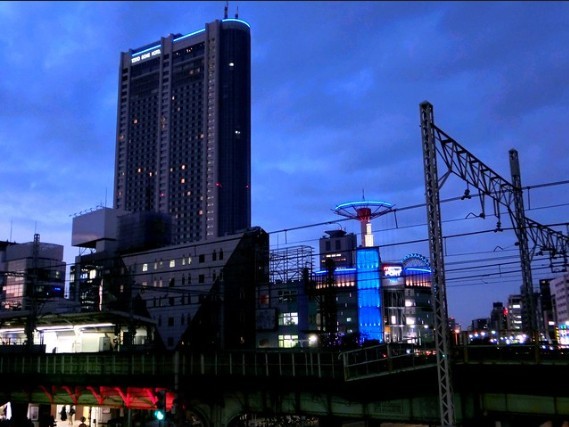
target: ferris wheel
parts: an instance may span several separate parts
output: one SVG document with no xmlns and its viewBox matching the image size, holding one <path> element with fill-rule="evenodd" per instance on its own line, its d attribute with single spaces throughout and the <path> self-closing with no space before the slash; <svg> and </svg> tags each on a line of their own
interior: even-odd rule
<svg viewBox="0 0 569 427">
<path fill-rule="evenodd" d="M 404 268 L 419 268 L 430 269 L 431 268 L 429 260 L 424 256 L 418 253 L 410 253 L 403 258 L 402 262 Z"/>
</svg>

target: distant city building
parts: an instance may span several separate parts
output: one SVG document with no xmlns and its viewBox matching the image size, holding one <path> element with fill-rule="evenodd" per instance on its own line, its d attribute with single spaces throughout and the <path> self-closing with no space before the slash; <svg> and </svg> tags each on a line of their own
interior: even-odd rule
<svg viewBox="0 0 569 427">
<path fill-rule="evenodd" d="M 257 286 L 268 281 L 268 266 L 269 244 L 268 234 L 259 228 L 253 228 L 241 234 L 209 240 L 199 244 L 170 246 L 162 249 L 126 254 L 121 257 L 127 275 L 125 285 L 127 292 L 143 311 L 137 314 L 147 313 L 154 322 L 163 347 L 170 350 L 182 347 L 194 349 L 251 349 L 256 347 L 256 308 Z"/>
<path fill-rule="evenodd" d="M 251 167 L 251 72 L 250 27 L 246 22 L 236 19 L 223 19 L 206 24 L 205 28 L 186 35 L 171 34 L 147 45 L 121 53 L 120 59 L 114 193 L 114 208 L 129 212 L 155 212 L 171 215 L 172 244 L 178 244 L 212 239 L 242 232 L 251 226 L 251 198 L 250 189 Z"/>
<path fill-rule="evenodd" d="M 259 228 L 251 228 L 243 233 L 191 244 L 173 245 L 136 251 L 119 252 L 121 220 L 120 212 L 110 209 L 103 209 L 88 214 L 87 220 L 80 216 L 74 219 L 74 244 L 79 247 L 100 249 L 77 257 L 71 272 L 71 286 L 83 312 L 127 313 L 131 315 L 130 328 L 116 336 L 117 344 L 124 348 L 145 344 L 153 344 L 159 348 L 172 349 L 189 346 L 194 349 L 233 348 L 254 348 L 256 344 L 255 332 L 256 326 L 256 286 L 268 282 L 268 234 Z M 146 324 L 154 324 L 153 333 L 137 334 L 136 330 Z"/>
<path fill-rule="evenodd" d="M 420 331 L 414 329 L 407 334 L 405 330 L 407 322 L 409 322 L 409 327 L 414 326 L 417 320 L 414 315 L 415 301 L 411 302 L 414 297 L 412 289 L 405 289 L 405 277 L 403 263 L 387 263 L 383 262 L 381 265 L 381 286 L 383 298 L 383 308 L 384 318 L 385 340 L 389 342 L 401 342 L 405 340 L 411 341 L 415 339 Z"/>
<path fill-rule="evenodd" d="M 135 212 L 122 215 L 118 217 L 118 226 L 117 251 L 120 253 L 126 253 L 153 249 L 168 246 L 172 244 L 173 237 L 172 230 L 172 220 L 170 215 L 158 212 Z"/>
<path fill-rule="evenodd" d="M 100 208 L 89 212 L 75 216 L 72 221 L 72 246 L 80 248 L 82 253 L 75 258 L 75 263 L 70 266 L 69 294 L 67 298 L 78 303 L 83 312 L 105 311 L 117 308 L 116 290 L 122 288 L 123 264 L 117 253 L 118 243 L 118 228 L 119 218 L 125 212 L 107 208 Z"/>
<path fill-rule="evenodd" d="M 63 245 L 41 242 L 39 234 L 35 234 L 33 242 L 21 243 L 20 244 L 4 242 L 0 244 L 0 271 L 4 274 L 0 275 L 0 310 L 24 310 L 29 312 L 33 310 L 35 314 L 52 312 L 60 309 L 59 303 L 64 303 L 65 289 L 65 275 L 66 265 L 63 261 Z"/>
<path fill-rule="evenodd" d="M 513 294 L 509 295 L 507 305 L 507 329 L 512 332 L 517 331 L 522 331 L 522 294 Z"/>
<path fill-rule="evenodd" d="M 544 340 L 551 342 L 555 340 L 556 331 L 555 312 L 553 300 L 550 285 L 550 279 L 541 279 L 539 283 L 540 288 L 539 301 L 539 329 Z"/>
<path fill-rule="evenodd" d="M 528 337 L 532 337 L 535 332 L 542 333 L 543 331 L 540 306 L 540 293 L 535 291 L 528 295 L 523 284 L 520 288 L 520 294 L 522 297 L 521 312 L 522 326 L 522 330 Z M 531 326 L 533 325 L 532 318 L 535 318 L 535 327 Z M 533 314 L 531 311 L 533 305 Z M 537 332 L 533 330 L 537 328 Z"/>
<path fill-rule="evenodd" d="M 332 230 L 320 239 L 319 269 L 312 270 L 313 249 L 308 246 L 296 246 L 270 251 L 270 282 L 258 289 L 257 308 L 257 335 L 259 347 L 336 346 L 348 348 L 371 342 L 380 343 L 386 342 L 430 345 L 434 340 L 433 331 L 434 323 L 432 303 L 431 274 L 428 259 L 418 254 L 410 254 L 400 262 L 382 262 L 377 246 L 357 246 L 355 234 L 349 234 L 341 230 Z"/>
<path fill-rule="evenodd" d="M 555 321 L 558 325 L 569 321 L 569 273 L 564 273 L 550 280 L 550 291 L 554 302 L 552 307 L 555 311 Z"/>
<path fill-rule="evenodd" d="M 270 251 L 269 272 L 269 281 L 257 287 L 257 347 L 263 348 L 268 347 L 274 348 L 307 347 L 318 345 L 317 304 L 315 299 L 310 296 L 307 288 L 309 284 L 309 274 L 313 269 L 313 256 L 314 250 L 311 246 L 299 245 Z"/>
<path fill-rule="evenodd" d="M 552 308 L 554 312 L 554 317 L 556 325 L 556 341 L 562 345 L 569 345 L 569 273 L 564 273 L 550 280 L 550 288 L 552 299 Z"/>
<path fill-rule="evenodd" d="M 353 233 L 347 233 L 343 230 L 330 230 L 325 232 L 329 237 L 324 237 L 319 240 L 319 254 L 320 262 L 319 269 L 325 269 L 327 264 L 327 260 L 332 260 L 336 268 L 353 267 L 354 265 L 355 248 L 357 247 L 357 236 Z"/>
<path fill-rule="evenodd" d="M 105 208 L 74 218 L 73 245 L 90 251 L 78 256 L 71 275 L 70 296 L 81 305 L 81 311 L 127 312 L 139 317 L 142 323 L 150 319 L 155 323 L 156 336 L 147 333 L 145 340 L 151 340 L 167 349 L 190 345 L 194 348 L 255 348 L 255 285 L 268 281 L 268 235 L 259 228 L 251 228 L 251 53 L 250 26 L 242 20 L 228 18 L 207 23 L 204 29 L 187 34 L 171 34 L 157 41 L 120 54 L 115 170 L 114 209 Z M 138 344 L 134 330 L 116 338 L 124 345 Z"/>
<path fill-rule="evenodd" d="M 403 338 L 413 343 L 425 345 L 434 343 L 434 321 L 431 268 L 428 259 L 422 255 L 417 253 L 410 253 L 402 259 L 403 273 L 405 285 L 405 326 Z"/>
<path fill-rule="evenodd" d="M 387 342 L 432 343 L 434 326 L 430 267 L 427 259 L 418 254 L 410 254 L 401 262 L 384 262 L 380 259 L 378 247 L 357 246 L 355 234 L 347 234 L 341 230 L 335 230 L 319 240 L 321 268 L 314 272 L 309 281 L 308 292 L 317 305 L 317 323 L 321 339 L 332 339 L 339 345 L 352 345 L 366 341 Z"/>
<path fill-rule="evenodd" d="M 471 323 L 471 327 L 472 331 L 479 331 L 483 330 L 487 331 L 489 328 L 489 319 L 487 318 L 476 318 L 478 319 L 473 319 Z"/>
<path fill-rule="evenodd" d="M 508 311 L 504 306 L 502 302 L 494 302 L 492 310 L 490 316 L 489 329 L 500 335 L 505 333 L 507 329 L 507 325 Z"/>
<path fill-rule="evenodd" d="M 75 307 L 65 299 L 65 275 L 66 265 L 63 261 L 63 245 L 40 242 L 40 235 L 35 233 L 33 242 L 29 242 L 20 244 L 5 242 L 0 243 L 0 327 L 0 343 L 5 345 L 26 346 L 28 351 L 45 350 L 45 340 L 44 331 L 38 328 L 42 318 L 52 314 L 57 316 L 68 311 L 74 311 Z"/>
</svg>

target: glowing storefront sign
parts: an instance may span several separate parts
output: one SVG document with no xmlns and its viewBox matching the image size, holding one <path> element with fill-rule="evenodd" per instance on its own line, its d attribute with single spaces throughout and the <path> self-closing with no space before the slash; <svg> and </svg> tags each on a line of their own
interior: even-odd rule
<svg viewBox="0 0 569 427">
<path fill-rule="evenodd" d="M 382 269 L 383 271 L 383 275 L 386 277 L 400 277 L 402 273 L 403 268 L 399 265 L 383 265 Z"/>
<path fill-rule="evenodd" d="M 569 325 L 565 324 L 559 324 L 557 328 L 557 338 L 558 344 L 564 346 L 568 346 L 569 344 Z"/>
</svg>

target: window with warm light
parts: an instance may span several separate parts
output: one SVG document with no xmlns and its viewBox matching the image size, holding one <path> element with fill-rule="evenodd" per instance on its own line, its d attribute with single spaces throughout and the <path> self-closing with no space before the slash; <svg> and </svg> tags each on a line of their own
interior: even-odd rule
<svg viewBox="0 0 569 427">
<path fill-rule="evenodd" d="M 290 348 L 294 347 L 298 345 L 298 335 L 279 335 L 278 338 L 278 347 L 281 348 Z"/>
</svg>

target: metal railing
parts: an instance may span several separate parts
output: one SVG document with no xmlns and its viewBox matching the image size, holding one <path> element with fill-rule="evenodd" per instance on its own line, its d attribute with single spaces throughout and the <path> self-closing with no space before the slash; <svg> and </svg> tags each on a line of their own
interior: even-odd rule
<svg viewBox="0 0 569 427">
<path fill-rule="evenodd" d="M 149 354 L 131 353 L 98 353 L 30 354 L 0 353 L 0 374 L 86 375 L 98 376 L 103 375 L 138 375 L 161 376 L 175 375 L 188 376 L 217 376 L 294 377 L 341 378 L 343 374 L 341 363 L 336 352 L 302 351 L 227 351 L 225 352 L 199 353 L 153 353 Z"/>
<path fill-rule="evenodd" d="M 341 363 L 336 352 L 281 350 L 267 351 L 248 351 L 222 352 L 210 354 L 180 354 L 179 375 L 197 375 L 273 377 L 278 376 L 329 378 L 339 378 L 343 375 Z"/>
<path fill-rule="evenodd" d="M 0 354 L 0 374 L 12 374 L 16 373 L 25 374 L 66 375 L 153 375 L 175 373 L 171 355 L 161 354 L 128 354 L 116 353 L 112 354 L 96 353 L 31 354 Z"/>
<path fill-rule="evenodd" d="M 205 353 L 80 353 L 49 354 L 41 353 L 0 353 L 0 374 L 23 374 L 104 376 L 106 375 L 182 376 L 299 377 L 322 378 L 348 381 L 389 374 L 404 370 L 436 366 L 436 357 L 434 349 L 423 349 L 402 345 L 382 345 L 340 352 L 309 350 L 269 350 L 229 351 Z M 569 364 L 569 349 L 562 347 L 527 345 L 498 346 L 494 345 L 470 345 L 461 347 L 454 347 L 450 356 L 453 363 L 504 363 L 525 364 L 530 363 Z"/>
<path fill-rule="evenodd" d="M 341 354 L 344 377 L 346 381 L 361 379 L 389 374 L 405 370 L 436 366 L 436 350 L 402 345 L 381 344 L 376 346 L 348 351 Z M 569 365 L 569 347 L 537 344 L 524 345 L 516 344 L 514 345 L 468 345 L 452 347 L 450 357 L 452 363 L 473 364 L 548 364 Z"/>
<path fill-rule="evenodd" d="M 348 381 L 372 377 L 384 375 L 411 369 L 416 369 L 424 367 L 436 366 L 436 355 L 433 349 L 422 349 L 407 345 L 382 344 L 376 346 L 348 351 L 341 354 L 345 380 Z"/>
</svg>

